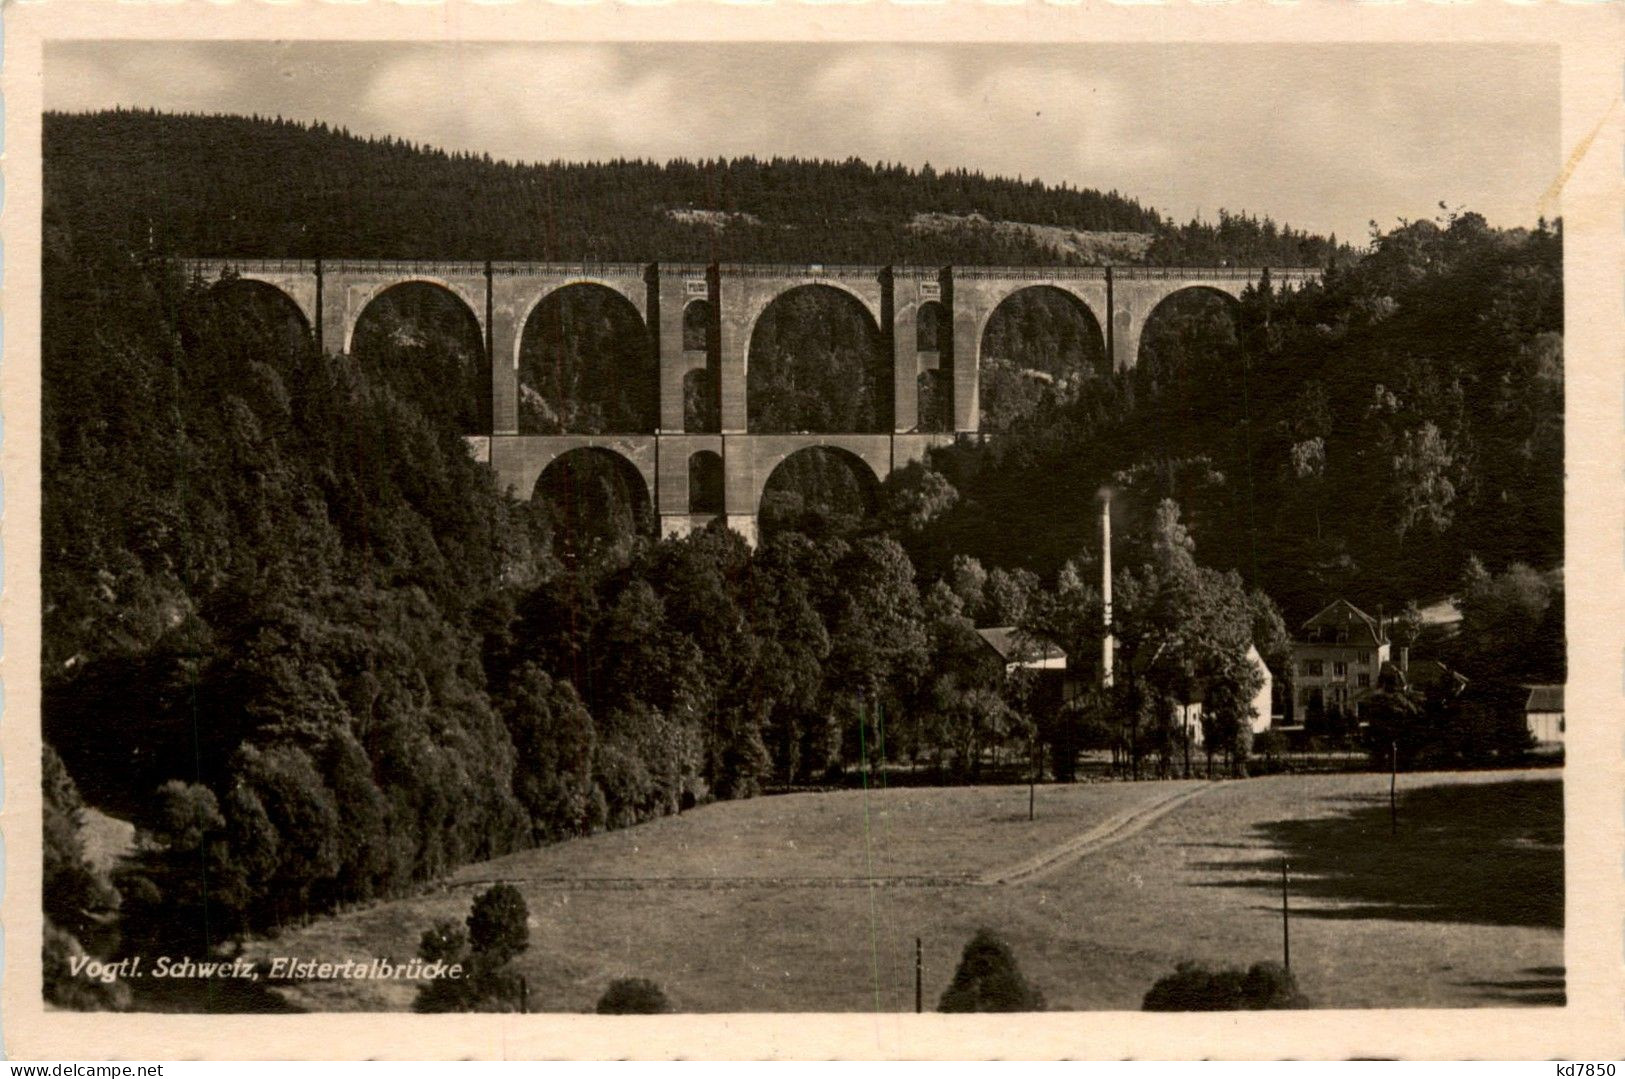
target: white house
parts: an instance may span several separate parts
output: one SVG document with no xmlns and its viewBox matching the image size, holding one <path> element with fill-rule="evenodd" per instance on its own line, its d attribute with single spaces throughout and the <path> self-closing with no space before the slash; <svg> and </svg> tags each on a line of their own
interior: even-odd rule
<svg viewBox="0 0 1625 1079">
<path fill-rule="evenodd" d="M 1250 725 L 1254 734 L 1262 733 L 1271 727 L 1273 675 L 1255 645 L 1250 644 L 1247 656 L 1261 676 L 1261 684 L 1251 702 L 1252 715 Z M 1176 703 L 1176 718 L 1186 729 L 1194 746 L 1201 746 L 1204 742 L 1201 722 L 1202 710 L 1201 691 L 1196 689 L 1190 696 L 1196 699 Z"/>
</svg>

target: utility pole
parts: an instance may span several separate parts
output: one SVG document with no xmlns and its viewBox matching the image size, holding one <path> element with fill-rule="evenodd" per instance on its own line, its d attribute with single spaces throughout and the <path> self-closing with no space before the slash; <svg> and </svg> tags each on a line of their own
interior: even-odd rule
<svg viewBox="0 0 1625 1079">
<path fill-rule="evenodd" d="M 1288 885 L 1289 862 L 1283 858 L 1281 871 L 1283 948 L 1283 968 L 1290 973 L 1290 939 L 1289 916 Z"/>
<path fill-rule="evenodd" d="M 1397 739 L 1391 742 L 1391 771 L 1390 794 L 1390 808 L 1391 836 L 1397 835 L 1397 799 L 1396 795 L 1397 781 Z"/>
<path fill-rule="evenodd" d="M 915 954 L 915 1014 L 923 1013 L 923 946 L 922 939 L 917 936 Z"/>
</svg>

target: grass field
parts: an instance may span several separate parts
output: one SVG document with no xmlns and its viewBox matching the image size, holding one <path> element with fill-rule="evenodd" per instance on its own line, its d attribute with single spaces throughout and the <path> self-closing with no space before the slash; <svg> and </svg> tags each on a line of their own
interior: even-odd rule
<svg viewBox="0 0 1625 1079">
<path fill-rule="evenodd" d="M 1002 933 L 1053 1009 L 1136 1009 L 1150 984 L 1184 958 L 1234 965 L 1281 957 L 1280 866 L 1292 864 L 1292 962 L 1305 993 L 1325 1007 L 1466 1006 L 1562 1003 L 1562 788 L 1558 771 L 1402 775 L 1398 835 L 1389 836 L 1386 775 L 1285 776 L 1224 783 L 1108 783 L 1038 788 L 1038 821 L 1028 822 L 1025 787 L 923 788 L 794 795 L 714 805 L 640 827 L 522 853 L 465 869 L 437 892 L 327 919 L 255 947 L 255 954 L 333 959 L 412 956 L 420 932 L 438 917 L 462 918 L 480 887 L 499 879 L 519 886 L 532 912 L 531 947 L 519 960 L 536 1010 L 585 1011 L 614 977 L 652 977 L 682 1011 L 911 1011 L 914 937 L 924 940 L 926 1006 L 931 1008 L 946 985 L 965 941 L 981 925 Z M 408 1008 L 416 988 L 407 984 L 309 983 L 284 990 L 291 1004 L 319 1010 Z"/>
</svg>

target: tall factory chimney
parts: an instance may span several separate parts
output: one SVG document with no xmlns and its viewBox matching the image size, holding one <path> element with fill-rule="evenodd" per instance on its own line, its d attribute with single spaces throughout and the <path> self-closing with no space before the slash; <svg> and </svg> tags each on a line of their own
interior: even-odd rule
<svg viewBox="0 0 1625 1079">
<path fill-rule="evenodd" d="M 1113 686 L 1114 640 L 1112 632 L 1112 572 L 1111 555 L 1110 490 L 1103 488 L 1100 492 L 1100 524 L 1102 549 L 1101 560 L 1101 587 L 1102 603 L 1101 684 L 1104 689 Z"/>
</svg>

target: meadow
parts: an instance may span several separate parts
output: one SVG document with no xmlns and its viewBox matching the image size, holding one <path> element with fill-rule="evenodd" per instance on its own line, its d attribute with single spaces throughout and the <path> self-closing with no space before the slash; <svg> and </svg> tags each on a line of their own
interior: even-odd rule
<svg viewBox="0 0 1625 1079">
<path fill-rule="evenodd" d="M 1184 959 L 1239 966 L 1281 957 L 1280 867 L 1290 864 L 1292 967 L 1305 993 L 1321 1007 L 1454 1007 L 1563 1003 L 1562 786 L 1556 770 L 1402 774 L 1396 830 L 1390 831 L 1387 775 L 1353 774 L 1269 777 L 1243 781 L 1108 783 L 1039 787 L 1033 822 L 1026 787 L 916 788 L 791 795 L 711 805 L 643 826 L 550 846 L 465 868 L 431 892 L 321 920 L 255 945 L 251 954 L 326 959 L 413 956 L 420 932 L 438 918 L 463 918 L 474 895 L 497 880 L 518 886 L 531 911 L 531 944 L 518 961 L 534 1010 L 587 1012 L 611 980 L 632 975 L 655 979 L 680 1011 L 912 1011 L 915 937 L 923 943 L 925 1007 L 934 1007 L 968 938 L 983 925 L 1003 934 L 1051 1009 L 1134 1010 L 1154 981 Z M 311 983 L 279 987 L 290 1005 L 313 1010 L 407 1009 L 416 990 L 411 984 Z"/>
</svg>

